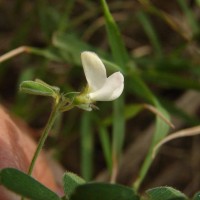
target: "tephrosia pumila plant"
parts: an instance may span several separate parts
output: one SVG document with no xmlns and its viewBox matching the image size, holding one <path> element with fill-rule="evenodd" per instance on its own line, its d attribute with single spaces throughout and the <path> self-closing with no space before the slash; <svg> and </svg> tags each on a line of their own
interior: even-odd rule
<svg viewBox="0 0 200 200">
<path fill-rule="evenodd" d="M 94 106 L 92 105 L 97 101 L 111 101 L 116 99 L 120 96 L 123 91 L 124 87 L 124 78 L 121 72 L 117 72 L 108 77 L 107 78 L 106 70 L 104 65 L 98 56 L 92 52 L 86 51 L 81 54 L 81 56 L 83 67 L 87 82 L 88 83 L 84 90 L 72 98 L 68 98 L 68 94 L 61 93 L 59 88 L 54 86 L 49 85 L 42 81 L 37 79 L 34 81 L 24 81 L 20 86 L 20 91 L 24 92 L 37 95 L 50 96 L 54 98 L 54 102 L 52 111 L 48 122 L 45 128 L 41 138 L 39 142 L 38 147 L 35 154 L 29 169 L 29 175 L 31 175 L 36 159 L 40 151 L 57 116 L 61 112 L 68 111 L 75 107 L 81 108 L 87 111 L 91 111 Z"/>
<path fill-rule="evenodd" d="M 93 122 L 88 116 L 92 115 L 91 111 L 99 108 L 96 102 L 101 101 L 113 101 L 120 96 L 124 88 L 124 77 L 119 71 L 108 76 L 104 65 L 99 57 L 95 53 L 86 51 L 81 54 L 81 59 L 87 83 L 85 87 L 81 92 L 71 91 L 64 93 L 58 87 L 50 85 L 38 79 L 34 81 L 24 81 L 20 86 L 20 90 L 27 93 L 51 97 L 53 101 L 51 114 L 39 142 L 27 174 L 22 172 L 27 170 L 30 161 L 24 152 L 32 157 L 34 150 L 30 153 L 26 147 L 31 147 L 29 139 L 22 136 L 21 152 L 18 147 L 16 139 L 20 133 L 14 134 L 17 127 L 13 129 L 8 118 L 1 117 L 0 124 L 10 130 L 6 132 L 0 125 L 0 167 L 14 166 L 0 170 L 0 200 L 17 200 L 21 197 L 33 200 L 168 200 L 200 200 L 200 190 L 191 199 L 181 192 L 171 187 L 163 186 L 146 190 L 144 195 L 143 190 L 147 185 L 166 184 L 173 180 L 173 184 L 192 194 L 199 185 L 198 156 L 196 152 L 198 145 L 198 140 L 187 142 L 189 154 L 184 151 L 169 146 L 162 152 L 168 156 L 156 161 L 164 160 L 168 167 L 163 170 L 149 175 L 143 184 L 157 151 L 164 143 L 176 138 L 200 134 L 200 125 L 181 130 L 176 126 L 178 131 L 167 136 L 173 126 L 170 121 L 170 114 L 178 119 L 178 126 L 182 127 L 199 124 L 197 108 L 199 108 L 198 95 L 194 90 L 200 91 L 199 76 L 199 36 L 200 30 L 199 15 L 196 11 L 200 5 L 200 0 L 179 0 L 170 2 L 170 11 L 168 7 L 169 1 L 162 1 L 162 8 L 153 1 L 148 0 L 130 1 L 112 1 L 107 4 L 106 0 L 93 1 L 63 1 L 59 2 L 59 6 L 54 9 L 55 2 L 51 6 L 44 0 L 40 6 L 40 1 L 18 1 L 15 5 L 8 6 L 10 1 L 4 1 L 7 8 L 14 10 L 14 15 L 19 11 L 21 16 L 16 18 L 18 23 L 13 23 L 7 10 L 1 12 L 1 16 L 8 14 L 10 20 L 0 20 L 0 26 L 4 28 L 4 21 L 10 24 L 5 26 L 5 34 L 0 34 L 7 39 L 2 44 L 1 51 L 9 46 L 9 35 L 12 37 L 12 47 L 31 38 L 30 44 L 42 44 L 42 47 L 21 46 L 1 56 L 0 63 L 22 53 L 26 53 L 41 56 L 49 61 L 61 62 L 65 61 L 73 66 L 80 66 L 79 53 L 84 49 L 98 49 L 107 58 L 112 57 L 112 62 L 105 60 L 108 65 L 123 72 L 126 78 L 126 94 L 112 104 L 112 115 L 104 115 L 107 119 L 97 116 L 101 111 L 97 112 Z M 44 182 L 36 175 L 38 163 L 41 174 L 47 165 L 42 168 L 39 155 L 47 137 L 58 115 L 75 107 L 89 112 L 84 112 L 80 119 L 81 151 L 81 172 L 85 179 L 90 179 L 92 165 L 90 159 L 93 152 L 92 130 L 96 131 L 100 139 L 108 171 L 110 172 L 110 183 L 87 182 L 76 174 L 69 172 L 64 173 L 63 182 L 64 196 L 60 197 L 55 193 L 51 182 L 46 173 L 43 177 Z M 138 126 L 131 127 L 125 123 L 144 109 L 147 109 L 156 115 L 153 127 L 148 121 L 140 118 Z M 10 93 L 6 78 L 3 77 L 12 71 L 1 65 L 2 89 Z M 181 172 L 176 173 L 179 166 L 171 158 L 180 157 L 180 151 L 183 168 Z M 149 125 L 151 127 L 141 135 L 132 136 L 132 131 L 138 130 Z M 20 101 L 13 106 L 21 112 L 31 105 L 23 106 L 24 100 Z M 112 6 L 115 16 L 123 30 L 123 37 L 108 6 Z M 19 194 L 16 199 L 8 197 L 7 189 Z M 19 17 L 24 17 L 27 13 L 27 3 L 30 19 L 20 22 Z M 133 186 L 127 187 L 112 183 L 122 181 Z M 27 37 L 33 28 L 41 31 L 37 35 L 31 34 Z M 33 76 L 35 72 L 35 67 L 31 67 L 28 75 Z M 28 74 L 24 69 L 20 75 L 22 79 Z M 135 98 L 143 100 L 143 104 L 134 102 Z M 191 168 L 190 173 L 184 174 L 187 167 Z M 175 169 L 171 178 L 169 175 L 170 169 Z M 163 37 L 165 30 L 173 31 L 168 34 Z M 105 24 L 106 34 L 100 29 Z M 169 153 L 169 149 L 174 149 L 173 156 Z M 32 66 L 37 66 L 39 61 L 35 61 Z M 124 143 L 127 151 L 123 154 Z M 15 24 L 16 31 L 10 27 Z M 36 19 L 34 13 L 39 13 Z M 104 13 L 100 16 L 101 8 Z M 92 40 L 95 45 L 88 43 Z M 51 35 L 53 41 L 49 43 Z M 108 130 L 113 132 L 107 135 Z M 162 22 L 162 27 L 157 27 Z M 121 164 L 119 158 L 123 158 Z M 33 3 L 38 2 L 36 7 Z M 83 7 L 79 8 L 80 2 Z M 8 34 L 10 29 L 12 34 Z M 102 114 L 104 109 L 102 104 Z"/>
<path fill-rule="evenodd" d="M 20 91 L 31 94 L 37 95 L 48 96 L 53 98 L 53 102 L 52 111 L 50 115 L 49 119 L 38 143 L 38 145 L 32 160 L 29 168 L 28 175 L 31 176 L 36 161 L 38 156 L 41 151 L 47 137 L 55 121 L 57 116 L 62 112 L 68 111 L 75 107 L 83 109 L 87 111 L 93 111 L 91 110 L 98 107 L 94 105 L 96 101 L 112 101 L 118 98 L 122 94 L 124 87 L 124 78 L 121 72 L 116 72 L 107 77 L 106 69 L 103 63 L 99 57 L 93 52 L 86 51 L 81 53 L 81 59 L 83 66 L 84 71 L 87 82 L 86 86 L 82 92 L 73 92 L 73 97 L 70 97 L 71 92 L 67 93 L 60 92 L 59 88 L 55 86 L 52 86 L 38 79 L 34 81 L 25 81 L 21 83 L 20 87 Z M 68 193 L 61 199 L 69 199 L 71 194 L 73 193 L 72 189 L 74 190 L 76 186 L 85 182 L 84 180 L 72 173 L 66 173 L 64 177 L 64 184 L 67 185 L 64 190 Z M 9 174 L 13 173 L 13 177 L 20 175 L 23 182 L 19 184 L 26 184 L 26 176 L 21 172 L 17 171 L 13 169 L 4 169 L 4 173 L 6 178 L 1 178 L 4 185 L 16 192 L 20 193 L 16 185 L 14 187 L 7 183 L 9 179 Z M 24 195 L 23 199 L 26 197 L 35 199 L 30 195 L 36 195 L 37 199 L 43 198 L 41 194 L 30 194 L 22 192 Z M 34 183 L 33 181 L 33 187 L 39 187 Z M 54 194 L 55 199 L 60 197 Z"/>
</svg>

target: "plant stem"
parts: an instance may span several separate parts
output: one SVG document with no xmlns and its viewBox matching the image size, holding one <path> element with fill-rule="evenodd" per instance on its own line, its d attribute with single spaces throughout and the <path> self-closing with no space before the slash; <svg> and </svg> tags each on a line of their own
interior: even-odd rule
<svg viewBox="0 0 200 200">
<path fill-rule="evenodd" d="M 60 106 L 59 103 L 56 105 L 54 105 L 54 106 L 51 113 L 48 121 L 44 130 L 40 139 L 36 150 L 33 157 L 29 168 L 28 175 L 31 175 L 37 158 L 42 149 L 43 146 L 49 133 L 49 132 L 51 129 L 53 125 L 58 114 L 58 110 Z"/>
<path fill-rule="evenodd" d="M 43 132 L 38 143 L 37 149 L 36 150 L 33 156 L 30 166 L 29 165 L 28 175 L 31 175 L 33 171 L 36 161 L 40 153 L 45 142 L 50 130 L 51 130 L 52 127 L 59 113 L 59 110 L 62 104 L 62 100 L 61 102 L 60 99 L 56 99 L 58 100 L 54 102 L 54 105 L 51 113 L 47 123 Z M 24 197 L 22 197 L 21 200 L 24 200 Z"/>
</svg>

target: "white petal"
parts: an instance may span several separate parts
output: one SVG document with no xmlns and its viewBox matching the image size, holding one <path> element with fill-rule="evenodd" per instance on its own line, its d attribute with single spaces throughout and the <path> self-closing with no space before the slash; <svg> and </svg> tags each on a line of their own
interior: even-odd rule
<svg viewBox="0 0 200 200">
<path fill-rule="evenodd" d="M 124 88 L 124 79 L 123 75 L 119 72 L 117 72 L 108 77 L 103 87 L 95 92 L 89 94 L 89 97 L 94 101 L 110 101 L 114 100 L 120 96 Z"/>
<path fill-rule="evenodd" d="M 107 78 L 105 66 L 104 65 L 100 59 L 95 53 L 87 51 L 86 51 L 82 53 L 81 54 L 81 58 L 85 75 L 91 92 L 97 91 L 99 89 L 104 85 Z"/>
</svg>

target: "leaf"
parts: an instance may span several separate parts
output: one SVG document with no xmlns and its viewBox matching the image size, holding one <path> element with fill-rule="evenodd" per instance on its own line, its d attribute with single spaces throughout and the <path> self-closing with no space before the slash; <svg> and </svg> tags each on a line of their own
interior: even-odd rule
<svg viewBox="0 0 200 200">
<path fill-rule="evenodd" d="M 106 127 L 101 124 L 98 127 L 99 132 L 99 136 L 103 151 L 103 152 L 107 166 L 107 167 L 111 173 L 112 167 L 112 160 L 111 145 L 108 131 Z M 99 117 L 98 120 L 100 121 Z"/>
<path fill-rule="evenodd" d="M 175 189 L 171 187 L 159 187 L 151 189 L 150 189 L 145 192 L 149 195 L 150 200 L 186 200 L 188 199 L 186 195 Z"/>
<path fill-rule="evenodd" d="M 193 200 L 200 200 L 200 192 L 198 192 L 194 195 Z"/>
<path fill-rule="evenodd" d="M 130 105 L 126 105 L 125 108 L 125 119 L 127 120 L 134 117 L 144 109 L 144 108 L 142 104 L 128 104 Z"/>
<path fill-rule="evenodd" d="M 85 183 L 85 180 L 80 177 L 77 175 L 71 172 L 66 172 L 64 175 L 63 179 L 64 185 L 64 191 L 66 196 L 71 197 L 72 194 L 76 188 L 80 185 Z"/>
<path fill-rule="evenodd" d="M 155 31 L 149 19 L 148 15 L 141 11 L 137 13 L 137 16 L 140 21 L 141 22 L 146 33 L 149 38 L 149 39 L 152 44 L 157 55 L 162 56 L 162 46 L 159 40 L 158 36 Z"/>
<path fill-rule="evenodd" d="M 177 0 L 178 3 L 180 7 L 184 13 L 187 18 L 188 24 L 189 24 L 191 29 L 193 33 L 193 35 L 199 34 L 199 25 L 198 20 L 195 16 L 194 12 L 193 11 L 186 2 L 181 0 Z"/>
<path fill-rule="evenodd" d="M 112 154 L 113 163 L 113 165 L 115 160 L 119 161 L 119 157 L 121 154 L 122 149 L 124 141 L 125 131 L 125 119 L 123 114 L 124 108 L 124 95 L 122 95 L 118 100 L 113 102 L 113 138 L 113 156 Z"/>
<path fill-rule="evenodd" d="M 199 81 L 194 79 L 194 78 L 177 76 L 177 74 L 165 72 L 153 71 L 145 71 L 141 74 L 144 79 L 151 82 L 152 83 L 154 83 L 160 86 L 162 86 L 170 88 L 187 89 L 192 89 L 200 91 L 200 86 Z"/>
<path fill-rule="evenodd" d="M 113 57 L 116 63 L 123 69 L 123 68 L 125 69 L 127 64 L 129 60 L 129 57 L 125 47 L 119 30 L 109 10 L 106 0 L 101 0 L 101 2 L 103 10 L 106 23 L 106 26 L 108 38 L 112 52 Z"/>
<path fill-rule="evenodd" d="M 188 38 L 184 31 L 183 30 L 182 26 L 169 14 L 162 10 L 161 10 L 154 6 L 154 4 L 149 0 L 139 0 L 140 3 L 144 6 L 145 10 L 146 11 L 151 12 L 149 13 L 153 14 L 160 19 L 161 19 L 166 23 L 173 29 L 180 34 L 183 38 L 188 39 Z"/>
<path fill-rule="evenodd" d="M 55 86 L 50 85 L 39 79 L 36 79 L 35 82 L 39 83 L 48 88 L 51 88 L 54 92 L 59 93 L 60 90 L 61 89 Z"/>
<path fill-rule="evenodd" d="M 60 62 L 66 61 L 66 60 L 62 55 L 58 48 L 54 47 L 50 47 L 42 49 L 33 47 L 29 47 L 29 53 L 36 54 L 34 55 L 42 56 L 48 59 L 53 61 Z"/>
<path fill-rule="evenodd" d="M 120 185 L 115 184 L 101 183 L 90 183 L 79 186 L 75 191 L 75 192 L 70 199 L 71 200 L 139 200 L 139 198 L 138 196 L 131 188 Z"/>
<path fill-rule="evenodd" d="M 152 162 L 153 161 L 152 156 L 154 146 L 162 139 L 166 136 L 169 130 L 169 125 L 164 122 L 160 117 L 161 116 L 157 116 L 156 119 L 156 123 L 155 130 L 151 144 L 147 154 L 143 163 L 140 169 L 139 175 L 137 179 L 134 184 L 134 187 L 137 191 L 145 177 Z M 161 113 L 164 118 L 169 121 L 169 116 L 167 112 L 159 102 L 152 92 L 149 89 L 146 85 L 144 81 L 140 78 L 139 74 L 133 73 L 129 75 L 131 75 L 131 80 L 128 80 L 128 86 L 139 96 L 143 98 L 155 106 L 158 112 Z"/>
<path fill-rule="evenodd" d="M 23 81 L 20 85 L 20 91 L 23 92 L 35 95 L 48 96 L 50 96 L 56 98 L 58 94 L 60 89 L 57 87 L 48 85 L 48 84 L 40 80 L 36 79 L 36 81 Z"/>
<path fill-rule="evenodd" d="M 106 2 L 106 0 L 101 0 L 101 3 L 104 14 L 108 39 L 112 53 L 113 58 L 115 63 L 120 66 L 121 69 L 125 71 L 128 68 L 127 65 L 129 61 L 129 57 L 121 36 L 120 31 L 112 15 Z M 119 158 L 120 157 L 124 141 L 125 129 L 125 121 L 124 116 L 120 113 L 123 113 L 124 109 L 124 95 L 120 95 L 122 96 L 117 100 L 113 102 L 113 129 L 112 150 L 112 159 L 113 163 L 112 170 L 112 176 L 110 180 L 115 181 L 118 168 Z"/>
<path fill-rule="evenodd" d="M 59 32 L 55 34 L 53 38 L 53 45 L 60 50 L 60 52 L 63 58 L 70 63 L 72 63 L 76 65 L 81 65 L 81 62 L 80 55 L 82 51 L 94 51 L 97 53 L 99 52 L 95 50 L 95 49 L 86 43 L 82 41 L 77 37 L 75 35 Z"/>
<path fill-rule="evenodd" d="M 156 118 L 156 120 L 155 131 L 153 136 L 151 144 L 147 154 L 141 168 L 140 169 L 139 175 L 137 179 L 134 184 L 134 187 L 137 191 L 140 186 L 146 175 L 152 162 L 153 162 L 153 150 L 156 144 L 166 136 L 169 130 L 169 125 L 162 120 L 158 115 Z M 167 112 L 155 98 L 155 105 L 159 111 L 160 112 L 161 112 L 164 117 L 169 120 L 169 116 Z"/>
<path fill-rule="evenodd" d="M 87 181 L 91 180 L 93 173 L 93 168 L 94 168 L 93 164 L 93 160 L 94 154 L 93 156 L 94 148 L 94 141 L 92 129 L 91 118 L 91 114 L 87 112 L 84 112 L 82 116 L 80 129 L 81 135 L 81 176 Z"/>
<path fill-rule="evenodd" d="M 57 32 L 53 37 L 53 44 L 59 51 L 63 59 L 68 62 L 76 65 L 81 66 L 81 61 L 80 56 L 81 52 L 86 51 L 92 51 L 97 53 L 100 57 L 104 58 L 103 61 L 104 63 L 112 69 L 118 69 L 119 67 L 113 63 L 107 61 L 107 57 L 108 57 L 105 52 L 102 51 L 89 45 L 74 34 L 70 34 L 62 32 Z"/>
<path fill-rule="evenodd" d="M 30 176 L 16 169 L 12 168 L 5 168 L 0 171 L 0 184 L 5 186 L 7 189 L 11 190 L 16 193 L 28 198 L 32 200 L 42 200 L 46 199 L 51 200 L 60 200 L 59 196 L 55 193 L 47 188 L 43 185 Z"/>
<path fill-rule="evenodd" d="M 152 156 L 154 157 L 156 153 L 156 152 L 161 146 L 170 141 L 177 138 L 186 137 L 192 136 L 200 134 L 200 126 L 194 126 L 194 127 L 183 129 L 173 133 L 169 135 L 163 139 L 158 143 L 156 145 L 153 150 L 153 154 Z"/>
</svg>

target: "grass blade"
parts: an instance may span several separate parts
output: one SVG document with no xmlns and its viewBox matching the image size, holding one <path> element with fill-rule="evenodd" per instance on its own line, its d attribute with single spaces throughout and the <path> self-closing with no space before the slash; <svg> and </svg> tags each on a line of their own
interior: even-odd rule
<svg viewBox="0 0 200 200">
<path fill-rule="evenodd" d="M 110 46 L 114 60 L 122 69 L 125 69 L 127 64 L 129 60 L 129 57 L 125 47 L 119 30 L 110 12 L 107 4 L 105 0 L 101 0 L 101 2 L 104 14 L 106 25 L 107 33 Z"/>
<path fill-rule="evenodd" d="M 140 22 L 141 22 L 146 33 L 149 38 L 150 41 L 152 45 L 153 46 L 156 53 L 156 55 L 161 56 L 162 56 L 162 48 L 158 37 L 148 17 L 148 15 L 141 11 L 142 12 L 138 12 L 137 16 Z"/>
<path fill-rule="evenodd" d="M 124 140 L 125 128 L 125 119 L 123 115 L 120 113 L 124 113 L 124 97 L 123 95 L 116 101 L 114 101 L 113 106 L 113 130 L 112 151 L 112 158 L 113 162 L 111 180 L 113 182 L 115 182 L 118 171 L 118 166 L 120 155 L 121 153 Z M 129 60 L 128 54 L 122 40 L 120 32 L 110 12 L 107 4 L 105 0 L 101 0 L 101 2 L 104 14 L 106 24 L 106 28 L 109 42 L 113 57 L 116 64 L 120 66 L 122 70 L 127 70 L 127 64 Z"/>
<path fill-rule="evenodd" d="M 84 111 L 81 121 L 81 174 L 83 178 L 87 181 L 91 180 L 93 172 L 93 137 L 91 129 L 91 117 L 90 119 L 91 113 L 85 112 Z"/>
</svg>

